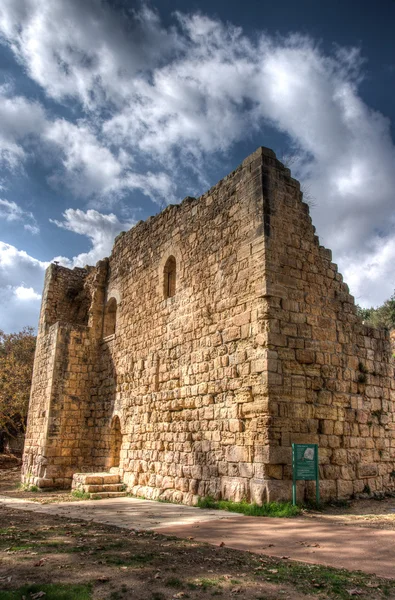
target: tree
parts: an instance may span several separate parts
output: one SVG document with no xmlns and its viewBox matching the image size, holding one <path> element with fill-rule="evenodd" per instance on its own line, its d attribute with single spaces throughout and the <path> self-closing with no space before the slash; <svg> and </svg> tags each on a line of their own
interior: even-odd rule
<svg viewBox="0 0 395 600">
<path fill-rule="evenodd" d="M 357 313 L 367 325 L 378 328 L 384 328 L 391 329 L 395 328 L 395 291 L 394 294 L 379 307 L 366 309 L 357 306 Z"/>
<path fill-rule="evenodd" d="M 25 432 L 32 375 L 36 340 L 33 328 L 25 327 L 21 332 L 8 334 L 0 330 L 0 433 L 5 433 L 12 437 L 16 437 L 21 433 Z"/>
</svg>

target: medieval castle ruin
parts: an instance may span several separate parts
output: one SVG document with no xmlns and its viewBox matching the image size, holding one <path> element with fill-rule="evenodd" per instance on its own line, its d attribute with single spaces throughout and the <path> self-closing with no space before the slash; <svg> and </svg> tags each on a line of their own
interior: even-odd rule
<svg viewBox="0 0 395 600">
<path fill-rule="evenodd" d="M 47 269 L 40 319 L 23 466 L 23 479 L 42 487 L 70 488 L 74 474 L 114 470 L 133 494 L 193 504 L 202 496 L 259 502 L 291 498 L 291 443 L 319 443 L 321 497 L 342 498 L 367 491 L 386 491 L 395 489 L 395 379 L 388 332 L 365 327 L 357 316 L 354 301 L 328 250 L 320 246 L 298 183 L 270 149 L 260 148 L 201 198 L 187 198 L 117 237 L 111 256 L 92 267 L 68 269 L 53 264 Z M 313 482 L 298 482 L 299 497 L 312 490 Z"/>
</svg>

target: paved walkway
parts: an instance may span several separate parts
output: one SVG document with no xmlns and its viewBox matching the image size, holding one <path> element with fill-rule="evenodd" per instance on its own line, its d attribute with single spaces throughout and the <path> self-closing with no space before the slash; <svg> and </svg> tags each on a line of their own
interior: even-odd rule
<svg viewBox="0 0 395 600">
<path fill-rule="evenodd" d="M 291 519 L 252 517 L 209 510 L 203 510 L 185 506 L 161 503 L 131 498 L 104 499 L 97 501 L 84 501 L 42 505 L 34 502 L 0 496 L 0 505 L 5 505 L 20 509 L 104 523 L 125 528 L 148 529 L 185 538 L 192 537 L 196 540 L 218 545 L 222 543 L 231 548 L 307 562 L 363 571 L 385 577 L 395 578 L 395 531 L 351 526 L 340 526 L 323 520 L 299 517 Z"/>
<path fill-rule="evenodd" d="M 129 529 L 153 529 L 158 530 L 164 527 L 184 525 L 192 525 L 198 522 L 218 521 L 219 513 L 224 520 L 236 517 L 243 519 L 243 515 L 238 515 L 205 509 L 198 509 L 188 506 L 165 503 L 128 497 L 124 497 L 109 499 L 65 502 L 44 504 L 12 497 L 0 496 L 0 507 L 4 505 L 13 508 L 78 519 L 103 523 Z"/>
<path fill-rule="evenodd" d="M 351 526 L 339 526 L 326 521 L 302 517 L 286 519 L 273 518 L 245 517 L 241 519 L 231 517 L 225 521 L 220 520 L 190 525 L 181 525 L 162 528 L 160 532 L 185 538 L 192 537 L 196 540 L 219 545 L 222 541 L 227 547 L 262 554 L 352 570 L 358 570 L 388 578 L 395 578 L 395 531 Z"/>
</svg>

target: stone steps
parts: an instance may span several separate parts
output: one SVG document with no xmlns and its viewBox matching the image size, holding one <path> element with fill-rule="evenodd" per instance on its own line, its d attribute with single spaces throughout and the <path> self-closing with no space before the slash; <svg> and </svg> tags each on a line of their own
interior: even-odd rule
<svg viewBox="0 0 395 600">
<path fill-rule="evenodd" d="M 94 493 L 90 493 L 90 497 L 91 499 L 112 498 L 123 497 L 127 496 L 127 492 L 125 491 L 123 492 L 106 492 Z"/>
<path fill-rule="evenodd" d="M 72 491 L 80 491 L 89 495 L 93 499 L 123 497 L 127 495 L 127 491 L 124 491 L 124 486 L 120 480 L 119 470 L 114 468 L 111 472 L 74 473 L 72 484 Z"/>
<path fill-rule="evenodd" d="M 97 485 L 87 484 L 83 487 L 87 493 L 110 492 L 123 492 L 124 490 L 124 485 L 121 483 L 117 483 L 115 484 L 109 484 Z"/>
</svg>

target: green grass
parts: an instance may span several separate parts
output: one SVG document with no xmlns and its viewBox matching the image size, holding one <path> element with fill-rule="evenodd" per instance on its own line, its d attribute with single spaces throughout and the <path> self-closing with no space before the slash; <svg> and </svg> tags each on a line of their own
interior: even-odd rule
<svg viewBox="0 0 395 600">
<path fill-rule="evenodd" d="M 35 544 L 26 544 L 24 545 L 17 545 L 10 547 L 10 552 L 15 552 L 29 550 L 34 547 L 35 547 Z"/>
<path fill-rule="evenodd" d="M 210 588 L 214 588 L 220 585 L 218 580 L 214 579 L 207 578 L 203 578 L 198 581 L 199 585 L 205 590 L 209 589 Z"/>
<path fill-rule="evenodd" d="M 140 553 L 138 554 L 132 554 L 121 556 L 109 556 L 105 558 L 107 565 L 114 565 L 121 566 L 119 565 L 130 566 L 135 566 L 140 565 L 144 563 L 150 562 L 156 558 L 156 555 L 151 553 Z"/>
<path fill-rule="evenodd" d="M 199 508 L 224 510 L 227 511 L 241 513 L 250 516 L 283 517 L 293 517 L 299 515 L 301 511 L 301 507 L 294 506 L 290 503 L 284 503 L 274 502 L 266 503 L 261 506 L 254 504 L 250 504 L 245 501 L 239 502 L 235 502 L 224 500 L 215 501 L 212 497 L 208 496 L 207 497 L 199 499 L 198 504 Z"/>
<path fill-rule="evenodd" d="M 170 577 L 165 581 L 165 585 L 169 587 L 176 587 L 174 588 L 182 587 L 182 582 L 179 578 L 175 577 Z"/>
<path fill-rule="evenodd" d="M 372 594 L 371 583 L 372 579 L 372 575 L 359 572 L 355 572 L 317 565 L 311 565 L 290 561 L 280 562 L 276 564 L 261 565 L 262 567 L 256 575 L 259 580 L 262 576 L 264 581 L 280 584 L 291 584 L 300 592 L 312 594 L 320 594 L 325 593 L 327 598 L 335 598 L 338 600 L 349 600 L 350 596 L 349 589 L 355 589 L 359 590 L 358 594 L 363 598 L 370 598 Z M 380 593 L 380 597 L 387 597 L 394 586 L 392 581 L 379 580 L 380 585 L 375 589 L 376 593 Z"/>
<path fill-rule="evenodd" d="M 41 591 L 46 594 L 43 598 L 43 600 L 91 600 L 92 596 L 91 585 L 47 584 L 40 585 L 38 584 L 33 584 L 31 585 L 27 585 L 11 591 L 0 591 L 0 600 L 20 600 L 24 596 L 30 599 L 31 595 Z"/>
<path fill-rule="evenodd" d="M 37 487 L 39 486 L 24 483 L 20 483 L 15 487 L 21 491 L 32 492 L 38 492 L 41 490 Z"/>
<path fill-rule="evenodd" d="M 71 493 L 72 497 L 79 499 L 87 500 L 90 499 L 90 494 L 81 490 L 73 490 Z"/>
</svg>

